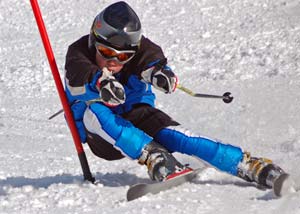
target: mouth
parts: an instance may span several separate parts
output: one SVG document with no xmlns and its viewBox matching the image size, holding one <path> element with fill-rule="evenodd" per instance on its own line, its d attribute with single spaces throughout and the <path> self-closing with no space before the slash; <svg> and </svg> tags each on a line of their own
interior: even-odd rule
<svg viewBox="0 0 300 214">
<path fill-rule="evenodd" d="M 107 63 L 106 67 L 110 70 L 118 70 L 122 68 L 122 65 L 121 65 L 114 63 Z"/>
<path fill-rule="evenodd" d="M 106 66 L 109 71 L 113 73 L 116 73 L 120 71 L 120 68 L 118 66 L 114 65 L 108 65 Z"/>
<path fill-rule="evenodd" d="M 117 70 L 117 66 L 115 66 L 107 65 L 108 70 L 112 71 L 116 71 Z"/>
</svg>

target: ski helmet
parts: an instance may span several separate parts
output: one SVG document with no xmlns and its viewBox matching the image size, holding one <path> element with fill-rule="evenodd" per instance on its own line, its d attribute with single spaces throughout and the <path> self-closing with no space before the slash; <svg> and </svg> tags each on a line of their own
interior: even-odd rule
<svg viewBox="0 0 300 214">
<path fill-rule="evenodd" d="M 94 48 L 95 42 L 99 42 L 114 48 L 121 50 L 137 50 L 140 42 L 141 36 L 141 24 L 139 19 L 137 15 L 131 7 L 126 3 L 122 1 L 110 5 L 106 8 L 96 16 L 93 23 L 90 31 L 89 40 L 89 48 Z"/>
</svg>

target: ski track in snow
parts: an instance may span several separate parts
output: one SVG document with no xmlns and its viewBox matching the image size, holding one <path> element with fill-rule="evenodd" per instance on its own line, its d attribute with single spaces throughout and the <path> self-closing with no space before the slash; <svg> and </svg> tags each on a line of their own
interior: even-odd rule
<svg viewBox="0 0 300 214">
<path fill-rule="evenodd" d="M 144 1 L 138 0 L 128 0 L 141 19 L 145 35 L 162 46 L 171 66 L 177 74 L 182 85 L 201 93 L 222 94 L 229 90 L 234 97 L 234 101 L 228 105 L 219 100 L 194 98 L 179 91 L 170 96 L 157 92 L 157 105 L 195 133 L 210 136 L 241 147 L 255 155 L 269 157 L 289 172 L 296 182 L 295 186 L 299 189 L 300 133 L 300 124 L 299 120 L 300 104 L 299 92 L 300 88 L 300 2 L 295 0 L 205 0 L 201 1 L 187 0 Z M 4 0 L 0 1 L 0 20 L 1 24 L 0 41 L 0 140 L 1 144 L 0 161 L 0 213 L 53 213 L 58 214 L 73 213 L 178 213 L 263 213 L 300 214 L 300 192 L 295 192 L 276 200 L 269 191 L 258 190 L 252 185 L 209 167 L 192 182 L 154 196 L 150 195 L 131 202 L 125 202 L 126 192 L 130 185 L 140 182 L 149 182 L 145 168 L 128 159 L 114 162 L 109 162 L 98 159 L 84 146 L 92 172 L 97 180 L 97 186 L 82 181 L 82 174 L 75 148 L 62 115 L 50 121 L 46 118 L 61 108 L 54 83 L 36 25 L 29 1 Z M 39 2 L 61 76 L 63 76 L 65 55 L 68 45 L 81 36 L 88 33 L 93 19 L 98 12 L 113 1 L 90 1 L 78 0 L 73 2 L 52 0 L 44 0 Z M 182 162 L 190 162 L 193 167 L 203 165 L 194 159 L 180 154 L 175 154 Z"/>
</svg>

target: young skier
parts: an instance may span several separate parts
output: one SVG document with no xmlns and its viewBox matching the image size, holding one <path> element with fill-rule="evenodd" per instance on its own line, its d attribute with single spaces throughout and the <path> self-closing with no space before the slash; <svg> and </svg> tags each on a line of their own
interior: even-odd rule
<svg viewBox="0 0 300 214">
<path fill-rule="evenodd" d="M 121 1 L 110 5 L 97 15 L 93 22 L 89 35 L 84 36 L 69 46 L 67 54 L 65 67 L 66 71 L 65 77 L 66 93 L 72 109 L 82 142 L 87 142 L 91 150 L 96 156 L 108 160 L 117 160 L 126 156 L 146 166 L 151 179 L 159 181 L 167 180 L 170 175 L 189 169 L 176 160 L 171 153 L 178 152 L 196 156 L 220 170 L 270 189 L 275 179 L 284 172 L 269 159 L 252 157 L 249 152 L 244 152 L 241 148 L 231 145 L 222 143 L 205 137 L 193 135 L 165 113 L 154 107 L 155 94 L 151 91 L 152 86 L 170 95 L 176 89 L 177 77 L 167 65 L 167 61 L 160 47 L 142 35 L 141 24 L 137 15 L 127 3 Z"/>
</svg>

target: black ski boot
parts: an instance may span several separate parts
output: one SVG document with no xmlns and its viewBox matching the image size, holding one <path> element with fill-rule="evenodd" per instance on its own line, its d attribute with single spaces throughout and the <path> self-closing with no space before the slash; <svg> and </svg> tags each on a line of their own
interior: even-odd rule
<svg viewBox="0 0 300 214">
<path fill-rule="evenodd" d="M 274 192 L 276 195 L 280 195 L 280 193 L 283 181 L 287 178 L 288 174 L 283 171 L 280 167 L 276 165 L 270 160 L 265 158 L 261 158 L 251 157 L 250 153 L 246 152 L 245 151 L 243 159 L 238 166 L 238 177 L 250 182 L 253 182 L 257 183 L 259 188 L 265 188 L 269 189 L 273 188 Z"/>
<path fill-rule="evenodd" d="M 164 147 L 157 143 L 153 141 L 145 147 L 140 158 L 139 159 L 139 163 L 147 166 L 149 175 L 152 180 L 161 181 L 168 180 L 170 175 L 171 176 L 177 173 L 179 173 L 187 169 L 186 168 L 186 167 L 176 160 L 174 156 L 165 149 Z"/>
</svg>

